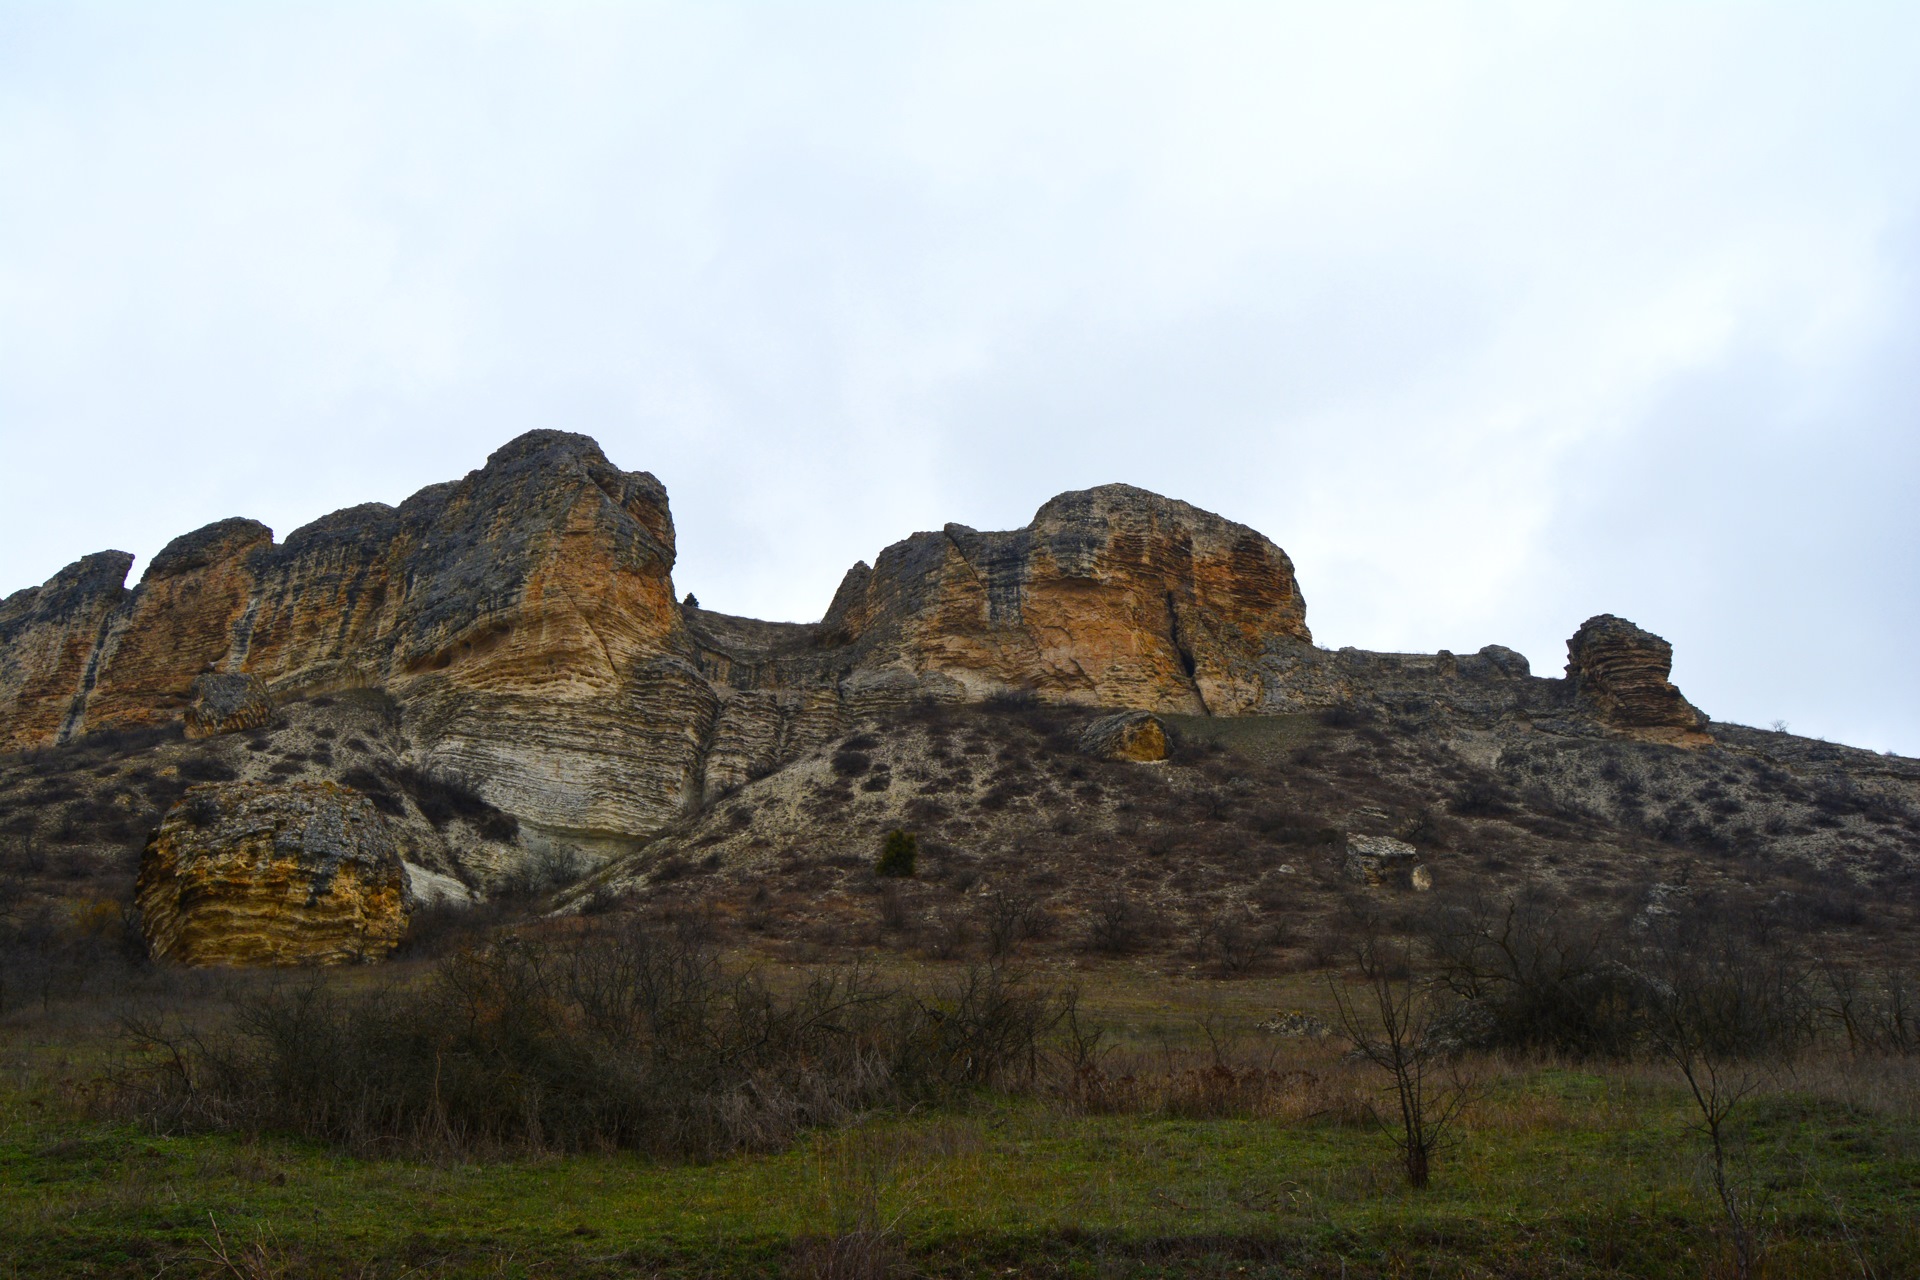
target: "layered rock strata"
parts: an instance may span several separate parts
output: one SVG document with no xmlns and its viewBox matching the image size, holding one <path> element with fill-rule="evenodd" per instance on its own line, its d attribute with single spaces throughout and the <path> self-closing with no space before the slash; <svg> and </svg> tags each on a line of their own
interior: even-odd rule
<svg viewBox="0 0 1920 1280">
<path fill-rule="evenodd" d="M 380 815 L 363 795 L 335 784 L 299 782 L 273 786 L 257 784 L 203 784 L 190 788 L 154 833 L 142 859 L 136 893 L 145 935 L 156 958 L 186 965 L 322 965 L 382 959 L 398 943 L 408 920 L 408 897 L 403 863 Z"/>
<path fill-rule="evenodd" d="M 1028 527 L 1004 533 L 983 533 L 952 523 L 941 532 L 917 534 L 848 573 L 821 625 L 825 639 L 857 650 L 862 668 L 875 675 L 899 672 L 931 687 L 952 686 L 971 698 L 1017 689 L 1053 701 L 1190 713 L 1241 714 L 1259 709 L 1267 686 L 1260 660 L 1274 643 L 1310 643 L 1303 602 L 1289 557 L 1261 534 L 1197 508 L 1123 484 L 1061 495 L 1041 507 Z"/>
<path fill-rule="evenodd" d="M 258 726 L 281 703 L 339 689 L 378 687 L 399 705 L 411 764 L 429 774 L 458 776 L 520 821 L 524 845 L 611 856 L 724 791 L 773 770 L 867 715 L 921 699 L 974 700 L 1006 694 L 1143 712 L 1232 715 L 1296 712 L 1352 703 L 1400 721 L 1474 724 L 1569 717 L 1685 746 L 1699 739 L 1699 717 L 1665 681 L 1669 651 L 1637 628 L 1582 630 L 1568 682 L 1533 678 L 1520 654 L 1491 645 L 1475 654 L 1400 655 L 1314 648 L 1291 560 L 1259 532 L 1183 503 L 1120 484 L 1059 495 L 1020 530 L 985 533 L 957 525 L 913 535 L 850 570 L 819 623 L 766 623 L 703 610 L 674 592 L 675 535 L 665 489 L 649 474 L 619 470 L 587 437 L 540 430 L 516 438 L 461 480 L 424 489 L 395 508 L 373 503 L 334 513 L 276 542 L 263 524 L 226 519 L 169 543 L 128 591 L 126 553 L 101 552 L 0 603 L 0 743 L 14 749 L 52 744 L 101 728 L 182 726 L 195 735 Z"/>
<path fill-rule="evenodd" d="M 1080 748 L 1091 755 L 1107 759 L 1147 763 L 1165 760 L 1168 754 L 1168 739 L 1164 723 L 1151 713 L 1125 712 L 1097 719 L 1080 733 Z"/>
<path fill-rule="evenodd" d="M 123 551 L 104 551 L 68 565 L 41 587 L 17 591 L 0 602 L 0 748 L 10 751 L 51 744 L 72 735 L 95 680 L 106 632 L 124 598 L 123 583 L 135 557 Z"/>
<path fill-rule="evenodd" d="M 265 727 L 271 722 L 274 708 L 267 684 L 259 677 L 251 674 L 223 673 L 197 676 L 191 687 L 192 696 L 184 717 L 185 736 L 189 738 L 203 738 L 239 730 Z"/>
<path fill-rule="evenodd" d="M 1614 615 L 1599 615 L 1587 620 L 1570 640 L 1567 674 L 1573 697 L 1608 728 L 1637 739 L 1691 748 L 1709 745 L 1713 739 L 1704 731 L 1709 720 L 1686 700 L 1669 678 L 1673 653 L 1668 641 Z"/>
</svg>

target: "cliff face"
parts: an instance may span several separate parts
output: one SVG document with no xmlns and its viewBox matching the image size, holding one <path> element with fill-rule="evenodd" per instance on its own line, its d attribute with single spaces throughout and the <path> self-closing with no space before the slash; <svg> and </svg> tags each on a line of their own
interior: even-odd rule
<svg viewBox="0 0 1920 1280">
<path fill-rule="evenodd" d="M 16 592 L 0 602 L 0 750 L 19 750 L 53 743 L 69 733 L 97 672 L 97 658 L 107 626 L 126 595 L 123 584 L 134 557 L 126 552 L 108 551 L 91 555 L 63 569 L 43 586 Z"/>
<path fill-rule="evenodd" d="M 919 683 L 955 686 L 970 698 L 1010 691 L 1030 692 L 1046 700 L 1175 712 L 1238 714 L 1259 709 L 1266 688 L 1260 662 L 1271 643 L 1311 640 L 1289 557 L 1259 533 L 1182 503 L 1121 484 L 1061 495 L 1042 507 L 1027 528 L 986 534 L 956 524 L 897 543 L 847 577 L 822 625 L 824 634 L 855 649 L 865 670 L 910 673 Z"/>
<path fill-rule="evenodd" d="M 97 729 L 190 722 L 194 732 L 245 726 L 259 709 L 228 718 L 187 715 L 202 675 L 244 672 L 280 699 L 348 687 L 381 686 L 401 701 L 427 767 L 473 776 L 494 800 L 542 829 L 579 839 L 646 829 L 686 802 L 698 758 L 701 702 L 672 588 L 673 532 L 665 491 L 651 476 L 615 469 L 587 437 L 536 431 L 511 442 L 463 480 L 426 489 L 396 509 L 374 503 L 333 514 L 274 544 L 269 529 L 251 520 L 226 520 L 175 540 L 156 557 L 132 593 L 120 588 L 131 558 L 116 552 L 87 558 L 38 590 L 9 598 L 1 615 L 0 716 L 11 747 L 43 745 Z"/>
<path fill-rule="evenodd" d="M 1567 673 L 1574 698 L 1610 729 L 1641 740 L 1691 748 L 1709 745 L 1712 739 L 1704 732 L 1708 718 L 1691 706 L 1669 679 L 1673 651 L 1667 641 L 1611 614 L 1589 618 L 1569 641 Z"/>
<path fill-rule="evenodd" d="M 1491 646 L 1475 655 L 1381 655 L 1314 649 L 1291 561 L 1260 533 L 1183 503 L 1119 484 L 1058 496 L 1020 530 L 984 533 L 956 525 L 906 538 L 849 572 L 819 624 L 764 623 L 679 605 L 671 578 L 676 540 L 665 489 L 649 474 L 618 470 L 587 437 L 540 430 L 516 438 L 461 480 L 424 489 L 396 508 L 374 503 L 333 513 L 276 543 L 260 523 L 227 519 L 169 543 L 129 592 L 126 553 L 101 552 L 0 603 L 0 743 L 12 749 L 54 744 L 102 728 L 181 725 L 196 736 L 256 727 L 289 701 L 343 689 L 376 688 L 395 700 L 410 766 L 427 775 L 454 775 L 519 820 L 524 848 L 614 854 L 724 790 L 774 769 L 868 714 L 918 699 L 975 700 L 1009 692 L 1060 703 L 1222 716 L 1300 711 L 1360 700 L 1393 717 L 1578 714 L 1614 728 L 1687 746 L 1699 739 L 1699 717 L 1668 684 L 1665 643 L 1634 628 L 1583 628 L 1568 683 L 1534 679 L 1519 655 Z"/>
<path fill-rule="evenodd" d="M 192 788 L 154 834 L 142 859 L 136 895 L 147 940 L 157 958 L 190 965 L 267 965 L 330 964 L 381 959 L 396 946 L 407 922 L 404 869 L 379 815 L 365 796 L 330 783 L 292 783 L 284 785 L 206 784 Z"/>
</svg>

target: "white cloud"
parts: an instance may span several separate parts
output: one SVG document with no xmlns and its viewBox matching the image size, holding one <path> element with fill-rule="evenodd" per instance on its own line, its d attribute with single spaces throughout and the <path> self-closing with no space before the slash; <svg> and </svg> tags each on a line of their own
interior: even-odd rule
<svg viewBox="0 0 1920 1280">
<path fill-rule="evenodd" d="M 457 475 L 523 428 L 573 427 L 668 482 L 681 529 L 681 581 L 710 605 L 774 617 L 817 616 L 844 567 L 919 526 L 1016 524 L 1058 489 L 1120 478 L 1188 498 L 1264 529 L 1294 554 L 1323 640 L 1387 648 L 1517 643 L 1547 672 L 1588 612 L 1621 611 L 1677 640 L 1684 683 L 1709 709 L 1920 752 L 1920 678 L 1900 674 L 1915 611 L 1912 255 L 1920 142 L 1920 21 L 1888 6 L 1224 5 L 170 7 L 0 5 L 0 447 L 16 480 L 0 520 L 0 583 L 20 587 L 105 544 L 149 554 L 171 535 L 227 514 L 256 514 L 283 532 L 330 509 Z M 1787 563 L 1801 581 L 1792 607 L 1760 585 Z"/>
</svg>

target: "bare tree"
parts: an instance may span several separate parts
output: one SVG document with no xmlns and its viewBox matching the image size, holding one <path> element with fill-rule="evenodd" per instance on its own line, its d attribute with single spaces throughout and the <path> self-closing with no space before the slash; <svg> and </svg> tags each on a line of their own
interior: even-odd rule
<svg viewBox="0 0 1920 1280">
<path fill-rule="evenodd" d="M 1676 1068 L 1687 1088 L 1709 1149 L 1709 1178 L 1732 1239 L 1735 1274 L 1743 1278 L 1758 1274 L 1768 1244 L 1758 1180 L 1747 1162 L 1736 1168 L 1740 1131 L 1736 1121 L 1741 1105 L 1765 1083 L 1768 1057 L 1778 1060 L 1795 1051 L 1806 1033 L 1806 975 L 1789 956 L 1758 954 L 1727 932 L 1714 931 L 1682 948 L 1670 941 L 1659 962 L 1662 971 L 1646 1033 L 1655 1053 Z"/>
<path fill-rule="evenodd" d="M 1366 989 L 1358 999 L 1334 979 L 1329 979 L 1342 1034 L 1367 1061 L 1389 1075 L 1398 1114 L 1398 1126 L 1388 1117 L 1381 1121 L 1398 1145 L 1409 1185 L 1419 1190 L 1429 1186 L 1433 1158 L 1449 1141 L 1449 1129 L 1468 1100 L 1468 1089 L 1450 1062 L 1447 1048 L 1436 1033 L 1443 1006 L 1440 987 L 1416 975 L 1411 946 L 1391 947 L 1370 929 L 1358 948 L 1357 961 Z"/>
</svg>

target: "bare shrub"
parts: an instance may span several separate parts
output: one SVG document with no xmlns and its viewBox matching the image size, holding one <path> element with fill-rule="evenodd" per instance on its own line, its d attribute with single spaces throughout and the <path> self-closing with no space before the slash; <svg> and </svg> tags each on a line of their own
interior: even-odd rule
<svg viewBox="0 0 1920 1280">
<path fill-rule="evenodd" d="M 1685 1084 L 1697 1114 L 1697 1127 L 1707 1143 L 1709 1181 L 1728 1228 L 1736 1276 L 1760 1274 L 1769 1246 L 1765 1180 L 1756 1172 L 1738 1119 L 1744 1104 L 1763 1086 L 1777 1065 L 1788 1060 L 1812 1039 L 1814 1003 L 1805 969 L 1779 948 L 1758 949 L 1722 920 L 1703 921 L 1693 933 L 1669 936 L 1651 960 L 1658 966 L 1657 995 L 1647 1026 L 1654 1055 L 1671 1065 Z"/>
<path fill-rule="evenodd" d="M 1444 1041 L 1434 1033 L 1449 1011 L 1438 984 L 1417 974 L 1410 948 L 1392 948 L 1372 931 L 1361 942 L 1356 958 L 1366 989 L 1357 1001 L 1338 981 L 1328 980 L 1338 1011 L 1341 1032 L 1361 1057 L 1389 1076 L 1397 1116 L 1381 1123 L 1396 1140 L 1409 1186 L 1420 1190 L 1430 1185 L 1432 1159 L 1450 1140 L 1449 1130 L 1469 1097 L 1463 1078 L 1450 1070 Z"/>
<path fill-rule="evenodd" d="M 210 1030 L 155 1016 L 130 1022 L 127 1052 L 113 1076 L 108 1106 L 157 1130 L 282 1131 L 359 1151 L 450 1152 L 634 1149 L 691 1159 L 778 1148 L 807 1126 L 836 1123 L 866 1108 L 1030 1082 L 1060 1001 L 999 967 L 983 967 L 924 999 L 885 988 L 857 967 L 820 972 L 795 989 L 776 990 L 754 973 L 730 973 L 707 945 L 685 933 L 628 919 L 590 924 L 562 939 L 515 937 L 440 961 L 423 981 L 366 991 L 329 985 L 322 976 L 241 989 L 225 1021 Z"/>
<path fill-rule="evenodd" d="M 1145 945 L 1156 924 L 1152 912 L 1122 892 L 1115 892 L 1096 903 L 1090 911 L 1083 943 L 1086 950 L 1114 955 L 1131 953 Z"/>
<path fill-rule="evenodd" d="M 1841 1027 L 1851 1051 L 1898 1055 L 1920 1055 L 1920 992 L 1911 975 L 1897 969 L 1886 969 L 1875 975 L 1863 975 L 1850 966 L 1828 965 L 1824 972 L 1828 993 L 1822 1010 Z"/>
<path fill-rule="evenodd" d="M 1600 920 L 1532 899 L 1476 900 L 1435 910 L 1424 923 L 1440 978 L 1461 1002 L 1460 1014 L 1448 1029 L 1454 1038 L 1475 1048 L 1547 1051 L 1574 1057 L 1627 1057 L 1635 1051 L 1651 995 L 1647 979 L 1627 964 L 1616 933 Z"/>
<path fill-rule="evenodd" d="M 1044 933 L 1051 922 L 1037 896 L 1015 889 L 1005 889 L 986 897 L 977 909 L 989 957 L 997 959 L 1011 955 L 1021 943 Z"/>
</svg>

